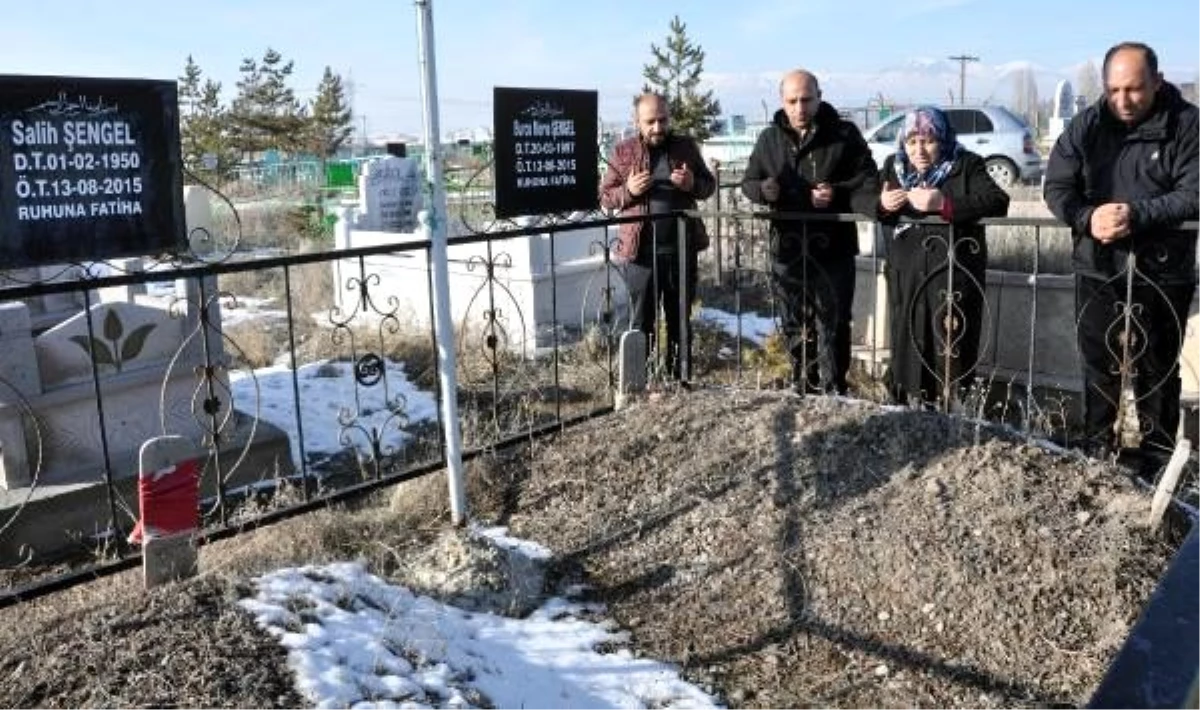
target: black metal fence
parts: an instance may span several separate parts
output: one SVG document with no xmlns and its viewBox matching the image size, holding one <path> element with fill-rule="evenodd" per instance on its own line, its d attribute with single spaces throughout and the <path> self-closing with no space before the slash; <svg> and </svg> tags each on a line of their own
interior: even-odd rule
<svg viewBox="0 0 1200 710">
<path fill-rule="evenodd" d="M 202 452 L 203 540 L 213 540 L 445 468 L 437 348 L 454 347 L 465 458 L 612 411 L 617 382 L 618 339 L 631 323 L 624 265 L 613 262 L 610 248 L 619 225 L 633 220 L 576 216 L 505 225 L 475 221 L 457 229 L 449 250 L 455 341 L 441 344 L 434 338 L 430 242 L 414 239 L 282 255 L 241 253 L 236 244 L 189 259 L 76 265 L 0 274 L 0 330 L 5 362 L 0 363 L 0 442 L 3 454 L 0 533 L 0 606 L 137 564 L 139 552 L 124 540 L 137 518 L 136 447 L 152 435 L 183 434 Z M 887 301 L 886 263 L 875 223 L 854 215 L 796 220 L 799 283 L 780 283 L 768 227 L 767 216 L 719 200 L 700 213 L 714 238 L 700 260 L 689 380 L 705 386 L 789 387 L 792 370 L 829 364 L 828 334 L 811 325 L 837 306 L 812 295 L 832 278 L 826 263 L 808 249 L 831 224 L 856 224 L 864 252 L 854 260 L 851 393 L 886 400 L 889 317 L 917 322 L 918 315 Z M 1048 219 L 988 220 L 994 228 L 1027 230 L 1033 245 L 1028 273 L 972 272 L 956 282 L 956 255 L 918 290 L 945 308 L 924 320 L 946 328 L 926 366 L 938 386 L 925 403 L 1008 422 L 1030 434 L 1070 440 L 1079 385 L 1070 277 L 1039 272 L 1042 231 L 1062 226 Z M 281 488 L 292 492 L 285 503 L 247 513 L 246 498 Z M 781 310 L 798 314 L 788 334 L 802 343 L 799 363 L 779 341 Z M 975 318 L 981 343 L 968 363 L 957 350 L 963 326 Z M 652 366 L 664 353 L 651 352 L 650 387 L 674 388 L 667 366 Z M 1140 316 L 1129 308 L 1113 317 L 1127 327 Z M 981 307 L 968 313 L 961 305 L 969 289 Z M 48 565 L 70 559 L 70 573 Z"/>
</svg>

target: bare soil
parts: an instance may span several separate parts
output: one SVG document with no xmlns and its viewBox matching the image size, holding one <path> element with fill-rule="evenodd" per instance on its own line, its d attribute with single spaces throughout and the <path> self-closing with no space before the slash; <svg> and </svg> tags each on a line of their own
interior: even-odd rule
<svg viewBox="0 0 1200 710">
<path fill-rule="evenodd" d="M 514 535 L 540 541 L 560 553 L 632 636 L 639 652 L 681 664 L 693 679 L 716 690 L 733 706 L 991 706 L 1078 705 L 1086 703 L 1162 572 L 1172 550 L 1143 529 L 1149 497 L 1116 468 L 1046 451 L 1010 434 L 934 413 L 884 410 L 873 404 L 775 393 L 713 390 L 665 396 L 538 446 L 533 459 L 492 464 L 523 480 L 508 522 Z"/>
<path fill-rule="evenodd" d="M 1078 706 L 1086 703 L 1173 554 L 1170 543 L 1144 529 L 1149 496 L 1117 468 L 1040 448 L 1004 431 L 933 413 L 884 409 L 872 403 L 774 392 L 705 389 L 652 395 L 619 412 L 546 439 L 472 461 L 468 468 L 472 514 L 480 522 L 509 525 L 510 534 L 538 541 L 556 552 L 547 594 L 581 581 L 631 635 L 635 652 L 679 664 L 687 676 L 735 707 L 872 706 Z M 429 552 L 445 516 L 445 480 L 439 476 L 400 485 L 391 501 L 312 514 L 203 549 L 202 578 L 146 593 L 131 572 L 0 612 L 0 706 L 297 706 L 281 649 L 233 605 L 253 574 L 280 565 L 362 557 L 381 575 L 438 596 Z"/>
<path fill-rule="evenodd" d="M 98 591 L 71 602 L 61 598 L 44 610 L 60 611 L 21 621 L 11 616 L 5 617 L 4 644 L 0 656 L 0 707 L 298 707 L 303 704 L 285 668 L 286 651 L 234 605 L 238 598 L 250 593 L 248 586 L 240 589 L 217 577 L 203 577 L 187 585 L 163 587 L 146 594 L 135 589 L 123 596 Z M 125 583 L 138 584 L 131 576 Z"/>
</svg>

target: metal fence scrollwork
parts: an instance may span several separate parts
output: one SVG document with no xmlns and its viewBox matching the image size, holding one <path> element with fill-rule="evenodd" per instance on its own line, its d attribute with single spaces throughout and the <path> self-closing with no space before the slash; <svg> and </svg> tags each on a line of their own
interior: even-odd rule
<svg viewBox="0 0 1200 710">
<path fill-rule="evenodd" d="M 338 407 L 339 444 L 353 450 L 360 477 L 376 479 L 403 464 L 403 449 L 401 443 L 407 436 L 410 423 L 407 398 L 398 391 L 388 374 L 387 355 L 390 349 L 389 341 L 398 337 L 402 329 L 398 314 L 401 303 L 395 295 L 389 295 L 383 304 L 377 303 L 371 290 L 382 283 L 378 273 L 367 273 L 366 260 L 359 258 L 359 275 L 347 278 L 343 289 L 357 296 L 351 299 L 353 307 L 347 311 L 335 305 L 328 314 L 329 336 L 333 345 L 342 351 L 346 369 L 332 362 L 325 366 L 330 376 L 344 378 L 351 386 L 353 400 Z"/>
<path fill-rule="evenodd" d="M 986 262 L 986 248 L 978 239 L 958 233 L 950 226 L 944 234 L 928 234 L 922 238 L 922 248 L 934 266 L 920 280 L 907 305 L 905 314 L 909 339 L 923 372 L 927 373 L 929 385 L 924 395 L 927 400 L 939 402 L 944 410 L 948 410 L 970 385 L 982 354 L 988 351 L 989 324 L 992 318 L 983 280 Z M 931 340 L 925 343 L 925 332 Z"/>
</svg>

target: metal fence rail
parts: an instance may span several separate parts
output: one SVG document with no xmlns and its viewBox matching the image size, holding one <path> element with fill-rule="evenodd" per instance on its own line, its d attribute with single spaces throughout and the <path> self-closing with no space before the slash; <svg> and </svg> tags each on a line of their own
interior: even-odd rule
<svg viewBox="0 0 1200 710">
<path fill-rule="evenodd" d="M 136 564 L 138 556 L 123 540 L 136 517 L 129 443 L 144 435 L 184 433 L 206 454 L 203 540 L 215 539 L 442 469 L 445 462 L 440 421 L 417 418 L 411 397 L 438 392 L 433 329 L 429 241 L 411 240 L 263 258 L 233 252 L 211 263 L 178 260 L 69 266 L 35 273 L 0 271 L 0 335 L 10 353 L 24 353 L 37 367 L 13 354 L 0 372 L 0 425 L 8 490 L 0 491 L 0 570 L 29 570 L 69 552 L 82 561 L 70 572 L 0 589 L 0 607 Z M 561 429 L 613 409 L 618 338 L 628 327 L 628 287 L 610 249 L 617 225 L 633 219 L 558 218 L 522 225 L 475 222 L 449 245 L 453 278 L 461 287 L 454 297 L 460 412 L 467 457 Z M 862 223 L 866 239 L 857 263 L 852 340 L 860 396 L 881 396 L 867 388 L 887 371 L 887 320 L 899 311 L 886 297 L 887 265 L 873 221 L 857 215 L 802 217 L 745 211 L 716 202 L 715 209 L 689 214 L 706 220 L 714 237 L 699 266 L 699 301 L 733 315 L 730 328 L 699 322 L 690 378 L 697 384 L 757 386 L 774 381 L 792 362 L 770 358 L 771 344 L 750 331 L 751 316 L 778 322 L 780 300 L 789 297 L 772 273 L 768 218 L 795 220 L 802 238 L 829 221 Z M 970 413 L 1010 423 L 1032 436 L 1070 436 L 1066 413 L 1054 411 L 1056 397 L 1077 389 L 1069 275 L 1040 273 L 1044 230 L 1063 227 L 1049 219 L 995 219 L 987 226 L 1030 231 L 1030 271 L 1016 275 L 991 271 L 985 283 L 968 284 L 986 298 L 980 330 L 987 336 L 973 369 L 984 383 Z M 102 506 L 86 521 L 38 507 L 62 487 L 83 485 Z M 338 410 L 312 419 L 301 370 L 343 384 Z M 299 501 L 249 517 L 239 503 L 261 488 L 296 487 Z M 263 410 L 263 378 L 289 402 L 288 422 L 270 424 Z M 238 325 L 233 318 L 266 295 L 274 299 L 275 320 Z M 938 406 L 954 410 L 958 379 L 943 369 Z M 416 390 L 405 390 L 392 365 L 401 362 Z M 336 450 L 312 448 L 332 431 L 336 433 Z M 815 260 L 802 278 L 820 279 L 822 266 Z M 149 415 L 131 415 L 130 391 Z M 39 548 L 38 535 L 59 538 Z M 253 372 L 275 362 L 271 375 Z M 295 433 L 280 443 L 282 427 Z M 954 287 L 944 294 L 953 309 Z"/>
</svg>

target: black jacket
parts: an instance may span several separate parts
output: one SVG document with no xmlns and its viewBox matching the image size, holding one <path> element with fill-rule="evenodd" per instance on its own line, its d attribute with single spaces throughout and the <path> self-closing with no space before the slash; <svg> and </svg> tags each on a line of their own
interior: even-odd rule
<svg viewBox="0 0 1200 710">
<path fill-rule="evenodd" d="M 1198 158 L 1198 110 L 1182 98 L 1176 86 L 1163 82 L 1149 117 L 1132 129 L 1113 116 L 1103 98 L 1074 118 L 1055 144 L 1048 163 L 1044 189 L 1045 201 L 1054 215 L 1071 226 L 1074 240 L 1073 262 L 1078 274 L 1106 279 L 1122 271 L 1130 249 L 1135 251 L 1138 270 L 1163 285 L 1195 283 L 1196 230 L 1175 229 L 1180 222 L 1197 219 L 1200 208 L 1200 162 Z M 1126 202 L 1131 206 L 1132 235 L 1106 246 L 1090 237 L 1090 219 L 1095 207 L 1110 202 Z"/>
<path fill-rule="evenodd" d="M 831 105 L 822 101 L 815 118 L 815 129 L 803 144 L 782 110 L 776 111 L 772 123 L 759 136 L 748 162 L 742 183 L 742 191 L 752 202 L 769 206 L 774 210 L 830 214 L 852 212 L 873 215 L 878 196 L 876 168 L 869 148 L 855 125 L 842 119 Z M 828 239 L 809 239 L 810 250 L 814 257 L 850 256 L 858 253 L 857 232 L 854 223 L 808 222 L 808 235 L 824 234 Z M 788 260 L 800 252 L 799 240 L 805 229 L 801 221 L 773 220 L 773 252 L 777 259 Z M 832 203 L 826 210 L 813 208 L 810 191 L 820 182 L 827 182 L 835 189 Z M 775 177 L 781 187 L 778 202 L 769 205 L 762 197 L 761 182 L 769 177 Z"/>
</svg>

